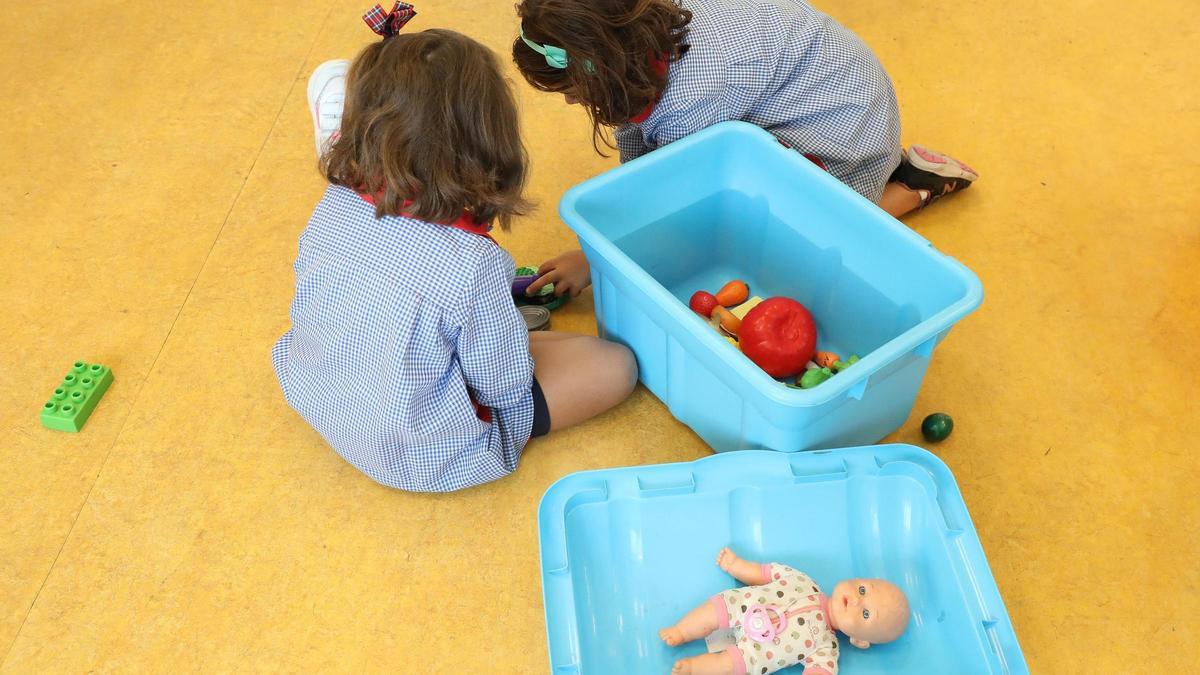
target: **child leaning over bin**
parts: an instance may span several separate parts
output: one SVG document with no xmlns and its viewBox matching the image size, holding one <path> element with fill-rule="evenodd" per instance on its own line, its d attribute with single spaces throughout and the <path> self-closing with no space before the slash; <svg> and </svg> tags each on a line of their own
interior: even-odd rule
<svg viewBox="0 0 1200 675">
<path fill-rule="evenodd" d="M 348 462 L 381 484 L 412 491 L 449 491 L 497 479 L 513 471 L 528 439 L 597 415 L 627 397 L 637 379 L 635 362 L 627 348 L 587 336 L 548 332 L 529 334 L 511 297 L 514 261 L 488 234 L 492 221 L 504 226 L 526 206 L 521 195 L 527 166 L 514 103 L 494 55 L 476 41 L 446 29 L 396 35 L 406 16 L 378 10 L 366 18 L 385 39 L 366 47 L 352 64 L 332 61 L 318 68 L 308 86 L 323 171 L 330 183 L 300 239 L 291 327 L 273 348 L 273 364 L 287 400 Z M 336 108 L 339 133 L 330 133 L 328 121 Z"/>
<path fill-rule="evenodd" d="M 758 125 L 897 218 L 951 193 L 969 187 L 978 175 L 962 162 L 919 146 L 901 149 L 899 115 L 892 83 L 874 54 L 860 38 L 828 16 L 798 0 L 523 0 L 518 6 L 522 31 L 513 43 L 513 59 L 524 76 L 536 89 L 563 94 L 568 103 L 583 105 L 593 122 L 593 144 L 598 148 L 605 128 L 613 128 L 622 163 L 720 122 L 738 119 Z M 573 250 L 539 266 L 544 275 L 528 290 L 535 293 L 546 283 L 555 282 L 557 292 L 577 292 L 590 283 L 587 264 L 581 252 Z"/>
</svg>

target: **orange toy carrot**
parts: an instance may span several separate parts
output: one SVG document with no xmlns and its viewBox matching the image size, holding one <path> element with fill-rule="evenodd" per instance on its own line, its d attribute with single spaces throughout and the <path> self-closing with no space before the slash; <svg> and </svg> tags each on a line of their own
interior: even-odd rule
<svg viewBox="0 0 1200 675">
<path fill-rule="evenodd" d="M 819 367 L 826 368 L 832 368 L 833 364 L 840 360 L 840 358 L 836 353 L 825 351 L 817 351 L 813 359 L 813 360 Z"/>
<path fill-rule="evenodd" d="M 736 280 L 726 283 L 716 295 L 718 302 L 725 307 L 731 307 L 745 302 L 749 296 L 749 289 L 746 283 L 740 280 Z"/>
<path fill-rule="evenodd" d="M 740 330 L 742 322 L 743 321 L 723 306 L 717 306 L 713 312 L 713 316 L 719 319 L 720 325 L 726 332 L 736 336 Z"/>
</svg>

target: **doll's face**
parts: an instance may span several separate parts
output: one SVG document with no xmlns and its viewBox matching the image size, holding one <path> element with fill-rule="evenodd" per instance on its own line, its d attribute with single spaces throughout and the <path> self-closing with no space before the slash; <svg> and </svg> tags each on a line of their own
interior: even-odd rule
<svg viewBox="0 0 1200 675">
<path fill-rule="evenodd" d="M 909 614 L 909 605 L 903 592 L 893 584 L 881 579 L 851 579 L 838 582 L 829 600 L 829 609 L 839 630 L 848 636 L 852 645 L 863 649 L 874 643 L 886 643 L 894 640 L 902 634 L 907 625 Z"/>
</svg>

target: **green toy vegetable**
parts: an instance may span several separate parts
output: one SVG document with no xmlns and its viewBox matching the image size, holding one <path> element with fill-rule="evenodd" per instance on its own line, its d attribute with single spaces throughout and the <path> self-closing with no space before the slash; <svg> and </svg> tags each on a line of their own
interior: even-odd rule
<svg viewBox="0 0 1200 675">
<path fill-rule="evenodd" d="M 944 413 L 935 413 L 926 417 L 923 421 L 921 427 L 922 433 L 926 440 L 932 442 L 940 442 L 949 436 L 953 430 L 954 424 L 952 418 L 948 415 Z"/>
<path fill-rule="evenodd" d="M 813 368 L 808 370 L 801 376 L 799 384 L 802 389 L 807 389 L 815 387 L 833 376 L 833 372 L 828 368 Z"/>
<path fill-rule="evenodd" d="M 524 294 L 524 290 L 514 297 L 517 307 L 529 305 L 545 307 L 548 311 L 553 311 L 561 307 L 569 298 L 569 294 L 555 295 L 555 287 L 553 283 L 548 283 L 532 296 Z M 532 276 L 536 279 L 540 276 L 537 267 L 523 266 L 516 269 L 515 274 L 517 278 Z M 528 288 L 528 282 L 524 288 Z"/>
<path fill-rule="evenodd" d="M 840 373 L 855 363 L 860 359 L 857 355 L 852 355 L 846 360 L 838 360 L 831 366 L 832 370 L 835 374 Z"/>
</svg>

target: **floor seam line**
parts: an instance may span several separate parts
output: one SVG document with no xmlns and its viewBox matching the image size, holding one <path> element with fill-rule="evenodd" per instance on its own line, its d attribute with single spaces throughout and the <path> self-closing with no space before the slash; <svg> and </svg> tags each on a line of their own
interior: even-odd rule
<svg viewBox="0 0 1200 675">
<path fill-rule="evenodd" d="M 74 532 L 79 519 L 91 496 L 115 448 L 123 434 L 145 387 L 159 361 L 180 317 L 185 309 L 199 280 L 207 266 L 214 250 L 244 192 L 246 186 L 266 147 L 276 130 L 287 104 L 294 92 L 301 75 L 327 25 L 334 8 L 331 4 L 307 51 L 301 59 L 290 86 L 285 94 L 275 117 L 243 178 L 242 182 L 235 194 L 209 249 L 140 385 L 112 442 L 94 476 L 87 492 L 73 518 L 72 523 L 42 580 L 0 662 L 0 670 L 6 665 L 40 596 L 62 553 Z"/>
</svg>

